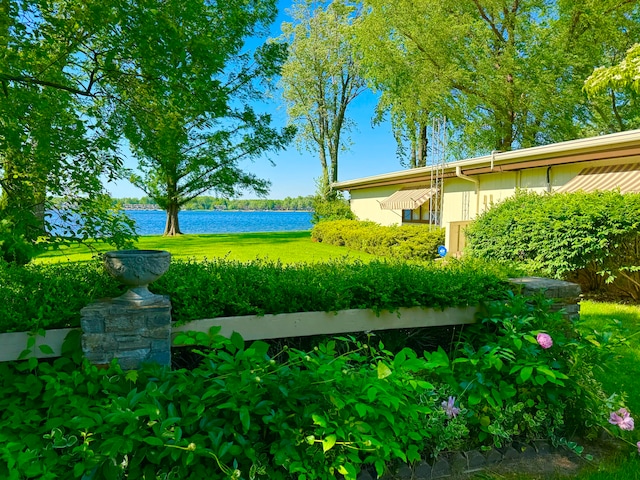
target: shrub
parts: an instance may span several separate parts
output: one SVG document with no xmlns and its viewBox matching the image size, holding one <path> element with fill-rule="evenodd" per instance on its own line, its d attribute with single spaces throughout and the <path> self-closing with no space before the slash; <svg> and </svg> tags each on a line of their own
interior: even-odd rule
<svg viewBox="0 0 640 480">
<path fill-rule="evenodd" d="M 370 263 L 339 261 L 325 263 L 284 265 L 272 261 L 260 260 L 244 263 L 221 259 L 210 261 L 174 261 L 166 274 L 151 286 L 151 291 L 171 296 L 173 320 L 182 321 L 227 316 L 308 311 L 335 311 L 345 309 L 393 309 L 416 306 L 437 307 L 476 305 L 485 296 L 494 297 L 506 289 L 505 276 L 483 263 L 455 262 L 443 268 L 432 265 L 411 265 L 397 261 L 375 261 Z M 84 264 L 29 265 L 23 268 L 0 263 L 0 331 L 19 331 L 79 326 L 81 308 L 98 298 L 118 296 L 124 289 L 105 273 L 98 261 Z"/>
<path fill-rule="evenodd" d="M 474 256 L 499 260 L 517 260 L 525 262 L 533 270 L 547 276 L 578 280 L 586 291 L 596 289 L 606 283 L 615 291 L 640 299 L 640 214 L 640 194 L 621 194 L 615 191 L 609 192 L 550 194 L 539 195 L 535 193 L 521 191 L 483 214 L 467 228 L 468 253 Z"/>
<path fill-rule="evenodd" d="M 176 338 L 176 343 L 207 345 L 196 352 L 203 360 L 194 370 L 170 370 L 151 365 L 125 374 L 114 361 L 106 371 L 65 357 L 52 361 L 27 361 L 0 364 L 0 477 L 14 480 L 29 478 L 157 479 L 243 478 L 329 480 L 339 472 L 348 480 L 354 480 L 363 465 L 373 465 L 381 476 L 394 461 L 413 462 L 451 449 L 504 444 L 517 439 L 550 438 L 581 453 L 581 447 L 565 440 L 563 436 L 585 426 L 606 424 L 610 411 L 620 411 L 613 398 L 605 399 L 591 372 L 601 358 L 593 345 L 610 338 L 609 334 L 586 339 L 539 298 L 534 304 L 514 296 L 489 305 L 480 323 L 467 329 L 457 347 L 448 354 L 441 349 L 421 355 L 405 347 L 394 354 L 380 344 L 361 343 L 345 337 L 328 341 L 307 352 L 286 347 L 270 353 L 265 342 L 246 344 L 237 333 L 227 339 L 216 334 L 188 333 Z M 549 335 L 552 345 L 535 337 L 542 333 Z"/>
<path fill-rule="evenodd" d="M 381 226 L 373 222 L 365 222 L 354 220 L 339 220 L 330 222 L 323 222 L 314 226 L 312 230 L 312 238 L 316 241 L 342 246 L 372 254 L 402 259 L 425 260 L 433 260 L 438 256 L 437 247 L 444 243 L 444 229 L 437 228 L 433 229 L 422 225 Z"/>
</svg>

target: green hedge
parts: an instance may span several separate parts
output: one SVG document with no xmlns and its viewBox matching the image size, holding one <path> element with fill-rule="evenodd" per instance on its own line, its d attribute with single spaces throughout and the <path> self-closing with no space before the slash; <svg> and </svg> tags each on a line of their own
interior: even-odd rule
<svg viewBox="0 0 640 480">
<path fill-rule="evenodd" d="M 444 229 L 438 228 L 431 229 L 425 225 L 382 226 L 373 222 L 352 220 L 326 221 L 315 225 L 312 230 L 312 240 L 342 246 L 372 254 L 402 259 L 433 260 L 438 256 L 436 248 L 444 243 Z"/>
<path fill-rule="evenodd" d="M 621 194 L 615 191 L 589 193 L 543 194 L 521 191 L 483 214 L 466 229 L 468 253 L 475 257 L 499 260 L 512 260 L 524 262 L 533 270 L 547 276 L 578 280 L 586 290 L 598 289 L 607 284 L 614 291 L 632 296 L 636 300 L 640 299 L 640 203 L 640 194 Z"/>
<path fill-rule="evenodd" d="M 284 265 L 270 261 L 237 262 L 222 260 L 203 261 L 174 261 L 166 274 L 151 286 L 151 291 L 171 296 L 173 320 L 182 321 L 227 316 L 308 311 L 333 311 L 358 308 L 387 309 L 416 306 L 440 307 L 476 305 L 484 298 L 491 298 L 506 290 L 505 275 L 482 262 L 453 262 L 444 267 L 433 265 L 411 265 L 398 261 L 375 261 L 370 263 L 339 261 L 325 263 Z M 98 262 L 80 264 L 31 265 L 21 268 L 0 263 L 0 332 L 79 326 L 80 309 L 92 301 L 104 297 L 113 297 L 122 293 L 122 288 L 105 273 Z"/>
</svg>

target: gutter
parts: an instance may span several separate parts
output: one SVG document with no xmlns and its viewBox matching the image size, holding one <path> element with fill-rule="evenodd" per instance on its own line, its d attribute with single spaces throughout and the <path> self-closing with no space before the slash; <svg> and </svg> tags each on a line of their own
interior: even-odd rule
<svg viewBox="0 0 640 480">
<path fill-rule="evenodd" d="M 480 197 L 479 193 L 480 187 L 480 183 L 479 179 L 463 174 L 459 165 L 456 168 L 455 173 L 457 177 L 471 182 L 476 185 L 476 217 L 479 212 L 479 207 Z"/>
</svg>

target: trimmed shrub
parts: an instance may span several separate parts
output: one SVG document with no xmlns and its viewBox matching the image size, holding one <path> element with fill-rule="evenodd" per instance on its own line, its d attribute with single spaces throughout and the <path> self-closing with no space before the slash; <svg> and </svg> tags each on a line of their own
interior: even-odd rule
<svg viewBox="0 0 640 480">
<path fill-rule="evenodd" d="M 432 229 L 423 225 L 383 226 L 368 221 L 346 220 L 339 220 L 328 222 L 323 222 L 314 226 L 312 230 L 312 240 L 342 246 L 372 254 L 402 259 L 425 260 L 433 260 L 438 256 L 437 247 L 444 243 L 444 229 L 438 228 Z"/>
<path fill-rule="evenodd" d="M 151 291 L 171 296 L 173 319 L 180 322 L 222 316 L 288 313 L 304 311 L 335 311 L 345 309 L 393 309 L 416 306 L 437 307 L 476 305 L 485 297 L 495 297 L 508 288 L 504 280 L 506 276 L 480 262 L 454 262 L 444 267 L 433 265 L 409 265 L 400 261 L 348 262 L 343 260 L 324 263 L 283 265 L 277 262 L 260 260 L 244 263 L 220 259 L 212 261 L 174 261 L 166 274 L 151 285 Z M 79 326 L 81 308 L 98 298 L 118 296 L 124 290 L 102 268 L 98 262 L 48 265 L 31 265 L 21 268 L 0 263 L 0 331 L 21 331 Z"/>
<path fill-rule="evenodd" d="M 521 191 L 483 214 L 467 228 L 467 253 L 475 257 L 498 260 L 512 260 L 524 262 L 533 271 L 547 276 L 578 281 L 586 291 L 599 289 L 604 286 L 616 293 L 631 296 L 636 300 L 640 299 L 640 194 L 621 194 L 616 191 L 587 193 L 543 194 Z"/>
</svg>

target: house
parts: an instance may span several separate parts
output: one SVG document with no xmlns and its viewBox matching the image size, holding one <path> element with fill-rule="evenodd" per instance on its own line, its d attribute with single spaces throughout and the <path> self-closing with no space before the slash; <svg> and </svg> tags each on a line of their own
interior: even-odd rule
<svg viewBox="0 0 640 480">
<path fill-rule="evenodd" d="M 349 192 L 351 209 L 359 219 L 373 221 L 383 225 L 397 225 L 411 223 L 438 225 L 446 229 L 446 249 L 452 253 L 461 251 L 465 244 L 464 227 L 477 216 L 496 203 L 514 194 L 518 188 L 539 192 L 561 192 L 607 190 L 618 188 L 623 192 L 640 192 L 640 129 L 506 152 L 495 152 L 485 156 L 334 183 L 334 189 Z"/>
</svg>

